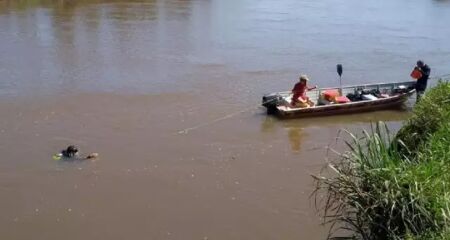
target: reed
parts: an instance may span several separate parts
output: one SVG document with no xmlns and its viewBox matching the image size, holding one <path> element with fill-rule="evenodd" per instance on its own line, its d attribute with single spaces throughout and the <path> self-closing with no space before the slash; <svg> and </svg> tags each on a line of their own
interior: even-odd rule
<svg viewBox="0 0 450 240">
<path fill-rule="evenodd" d="M 450 98 L 450 84 L 441 81 L 436 88 L 431 90 L 414 109 L 414 113 L 397 135 L 391 134 L 385 124 L 381 123 L 375 124 L 370 131 L 364 131 L 361 138 L 350 133 L 351 139 L 346 143 L 350 149 L 334 161 L 329 163 L 326 171 L 317 176 L 313 176 L 317 184 L 314 193 L 316 207 L 323 213 L 324 224 L 330 224 L 329 239 L 450 239 L 449 225 L 450 210 L 450 123 L 446 116 L 450 116 L 450 108 L 441 104 L 434 104 L 436 99 L 445 101 Z"/>
</svg>

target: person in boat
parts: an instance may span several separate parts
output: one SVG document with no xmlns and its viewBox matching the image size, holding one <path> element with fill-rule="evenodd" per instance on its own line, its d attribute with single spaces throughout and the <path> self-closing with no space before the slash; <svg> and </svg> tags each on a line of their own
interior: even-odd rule
<svg viewBox="0 0 450 240">
<path fill-rule="evenodd" d="M 306 103 L 310 106 L 314 106 L 314 103 L 306 96 L 306 92 L 317 88 L 317 86 L 312 87 L 308 87 L 307 83 L 310 79 L 305 75 L 301 75 L 299 78 L 299 82 L 295 84 L 294 88 L 292 90 L 293 96 L 291 101 L 291 105 L 295 107 L 301 106 L 305 104 Z"/>
<path fill-rule="evenodd" d="M 421 73 L 421 77 L 417 79 L 416 87 L 416 93 L 417 99 L 416 101 L 418 102 L 424 93 L 427 87 L 427 84 L 431 71 L 430 67 L 421 60 L 418 60 L 417 63 L 417 67 L 416 65 L 415 70 L 417 70 Z"/>
</svg>

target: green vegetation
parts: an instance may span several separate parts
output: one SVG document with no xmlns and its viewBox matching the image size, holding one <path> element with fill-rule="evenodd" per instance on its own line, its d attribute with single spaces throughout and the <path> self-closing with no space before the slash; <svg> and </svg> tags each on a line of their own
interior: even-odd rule
<svg viewBox="0 0 450 240">
<path fill-rule="evenodd" d="M 411 154 L 415 155 L 421 152 L 419 149 L 425 144 L 432 135 L 441 128 L 443 124 L 450 122 L 450 84 L 448 83 L 439 82 L 438 86 L 432 89 L 420 103 L 415 106 L 413 116 L 408 121 L 406 125 L 401 129 L 397 135 L 397 139 L 401 139 L 405 144 Z M 417 157 L 416 155 L 411 157 Z"/>
<path fill-rule="evenodd" d="M 315 176 L 317 187 L 315 194 L 317 206 L 324 210 L 324 221 L 331 225 L 329 238 L 336 238 L 340 235 L 344 235 L 348 239 L 409 239 L 414 240 L 425 239 L 450 239 L 450 103 L 450 82 L 440 82 L 437 86 L 429 91 L 415 107 L 413 115 L 393 138 L 384 124 L 378 124 L 369 132 L 364 132 L 364 136 L 360 138 L 350 134 L 353 139 L 346 144 L 351 148 L 348 152 L 344 154 L 335 162 L 329 164 L 327 177 L 321 176 Z"/>
</svg>

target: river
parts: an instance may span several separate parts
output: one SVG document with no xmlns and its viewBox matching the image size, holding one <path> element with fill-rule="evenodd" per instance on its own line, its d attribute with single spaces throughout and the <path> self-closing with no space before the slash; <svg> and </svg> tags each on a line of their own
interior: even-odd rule
<svg viewBox="0 0 450 240">
<path fill-rule="evenodd" d="M 357 132 L 376 121 L 387 121 L 395 130 L 408 115 L 408 111 L 395 110 L 335 117 L 283 121 L 269 116 L 258 106 L 264 93 L 291 89 L 301 72 L 309 75 L 313 84 L 325 87 L 339 84 L 335 68 L 339 62 L 344 66 L 343 84 L 407 81 L 416 60 L 422 59 L 432 67 L 432 76 L 450 72 L 450 1 L 426 0 L 365 0 L 151 0 L 147 1 L 103 0 L 0 0 L 0 239 L 9 239 L 267 239 L 324 239 L 327 234 L 310 196 L 314 186 L 311 175 L 319 172 L 328 158 L 335 157 L 326 147 L 342 150 L 339 129 L 349 129 Z M 53 160 L 51 156 L 70 144 L 78 145 L 83 154 L 99 152 L 99 159 L 91 162 L 66 162 Z M 414 105 L 411 99 L 406 109 Z"/>
</svg>

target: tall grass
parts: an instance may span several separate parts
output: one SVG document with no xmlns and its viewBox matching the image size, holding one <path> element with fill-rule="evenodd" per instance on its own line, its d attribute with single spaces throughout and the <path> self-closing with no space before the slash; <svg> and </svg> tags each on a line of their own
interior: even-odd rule
<svg viewBox="0 0 450 240">
<path fill-rule="evenodd" d="M 402 140 L 412 157 L 416 157 L 416 154 L 420 152 L 419 149 L 428 139 L 432 135 L 439 129 L 442 124 L 448 122 L 450 118 L 450 83 L 440 80 L 437 86 L 431 89 L 424 97 L 414 108 L 412 116 L 398 133 L 396 138 Z"/>
<path fill-rule="evenodd" d="M 378 123 L 369 132 L 365 131 L 361 138 L 350 134 L 351 140 L 346 142 L 350 150 L 342 155 L 335 161 L 328 164 L 328 172 L 319 176 L 314 176 L 317 186 L 315 193 L 316 205 L 323 213 L 324 222 L 330 225 L 330 231 L 329 238 L 352 239 L 450 239 L 450 125 L 449 120 L 450 108 L 441 103 L 436 105 L 436 100 L 450 101 L 450 84 L 441 82 L 438 86 L 430 91 L 414 109 L 414 114 L 396 136 L 391 135 L 385 124 Z"/>
</svg>

